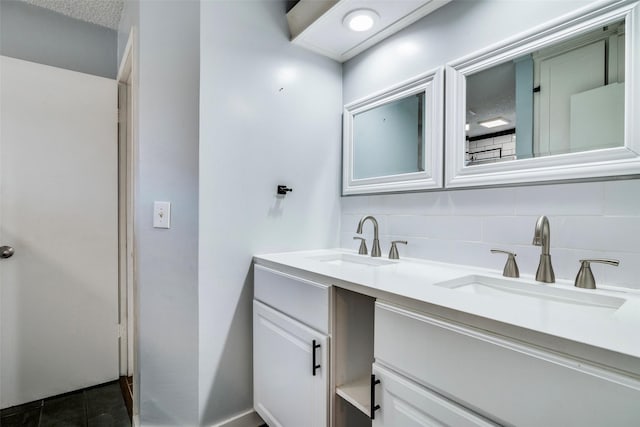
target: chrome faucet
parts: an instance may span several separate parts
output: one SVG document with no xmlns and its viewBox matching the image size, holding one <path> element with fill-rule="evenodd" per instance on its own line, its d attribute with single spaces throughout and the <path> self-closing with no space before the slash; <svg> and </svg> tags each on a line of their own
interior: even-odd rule
<svg viewBox="0 0 640 427">
<path fill-rule="evenodd" d="M 542 246 L 542 253 L 540 256 L 540 260 L 536 275 L 536 280 L 541 282 L 550 283 L 555 283 L 555 277 L 551 261 L 550 252 L 550 230 L 549 221 L 547 217 L 543 215 L 538 218 L 536 223 L 534 236 L 532 244 L 536 246 Z"/>
<path fill-rule="evenodd" d="M 381 251 L 379 242 L 378 229 L 378 222 L 373 216 L 369 215 L 362 218 L 359 222 L 356 233 L 358 234 L 362 234 L 363 225 L 366 220 L 370 220 L 373 224 L 374 230 L 374 238 L 371 253 L 371 257 L 381 257 Z"/>
</svg>

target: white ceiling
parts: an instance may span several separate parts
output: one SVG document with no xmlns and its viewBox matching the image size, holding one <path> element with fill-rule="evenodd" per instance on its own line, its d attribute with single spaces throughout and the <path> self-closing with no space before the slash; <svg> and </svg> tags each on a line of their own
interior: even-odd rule
<svg viewBox="0 0 640 427">
<path fill-rule="evenodd" d="M 470 126 L 467 136 L 472 137 L 515 128 L 516 123 L 515 104 L 515 66 L 513 61 L 509 61 L 471 75 L 467 76 L 467 109 L 466 120 Z M 490 129 L 479 126 L 478 122 L 492 119 L 502 117 L 510 122 L 509 124 Z"/>
<path fill-rule="evenodd" d="M 22 0 L 22 1 L 51 10 L 64 15 L 80 20 L 113 29 L 117 29 L 123 7 L 124 0 Z"/>
</svg>

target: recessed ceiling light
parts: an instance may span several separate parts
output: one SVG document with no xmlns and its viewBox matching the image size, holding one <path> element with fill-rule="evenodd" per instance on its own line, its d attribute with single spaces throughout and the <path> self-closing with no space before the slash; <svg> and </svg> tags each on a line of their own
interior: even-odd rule
<svg viewBox="0 0 640 427">
<path fill-rule="evenodd" d="M 465 126 L 465 131 L 469 131 L 470 130 L 470 126 L 469 123 L 466 123 Z"/>
<path fill-rule="evenodd" d="M 503 118 L 499 117 L 497 118 L 479 122 L 477 124 L 486 128 L 492 128 L 509 124 L 509 121 Z"/>
<path fill-rule="evenodd" d="M 356 9 L 347 14 L 343 20 L 343 24 L 348 28 L 353 31 L 358 32 L 362 32 L 370 30 L 375 24 L 379 19 L 379 15 L 375 11 L 368 9 Z"/>
</svg>

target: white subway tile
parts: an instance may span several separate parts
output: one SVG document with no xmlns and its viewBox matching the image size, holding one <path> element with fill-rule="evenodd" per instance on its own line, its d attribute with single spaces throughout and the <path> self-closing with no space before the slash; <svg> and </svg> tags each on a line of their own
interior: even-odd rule
<svg viewBox="0 0 640 427">
<path fill-rule="evenodd" d="M 503 144 L 512 142 L 512 137 L 510 133 L 509 135 L 505 135 L 499 136 L 494 138 L 494 143 L 499 144 Z"/>
<path fill-rule="evenodd" d="M 483 220 L 482 231 L 482 240 L 487 243 L 498 245 L 524 245 L 531 244 L 533 238 L 536 220 L 536 216 L 510 216 L 506 217 L 500 216 L 494 217 L 485 217 Z"/>
<path fill-rule="evenodd" d="M 353 238 L 354 235 L 355 237 L 355 233 L 346 232 L 342 232 L 340 233 L 340 237 L 341 243 L 340 241 L 341 248 L 352 250 L 358 250 L 359 246 L 359 241 L 355 241 Z"/>
<path fill-rule="evenodd" d="M 455 253 L 452 248 L 454 242 L 447 240 L 438 240 L 422 238 L 415 238 L 409 241 L 405 249 L 408 257 L 431 260 L 433 261 L 452 262 L 451 260 L 455 258 Z"/>
<path fill-rule="evenodd" d="M 482 223 L 480 218 L 465 216 L 410 216 L 394 215 L 389 217 L 389 226 L 390 234 L 395 235 L 403 236 L 407 238 L 416 237 L 424 237 L 434 239 L 472 241 L 480 241 L 482 234 Z"/>
<path fill-rule="evenodd" d="M 435 239 L 441 239 L 467 241 L 481 241 L 482 237 L 482 221 L 480 217 L 466 216 L 427 216 L 424 224 L 426 236 Z"/>
<path fill-rule="evenodd" d="M 407 237 L 411 236 L 422 237 L 429 237 L 427 231 L 427 222 L 430 217 L 425 216 L 403 215 L 393 215 L 389 217 L 389 234 L 403 236 Z"/>
<path fill-rule="evenodd" d="M 385 195 L 373 195 L 368 197 L 368 209 L 365 214 L 372 215 L 381 215 L 389 213 L 393 213 L 386 210 L 384 200 Z"/>
<path fill-rule="evenodd" d="M 640 215 L 640 179 L 634 179 L 632 180 L 611 181 L 604 183 L 604 211 L 605 215 L 631 215 L 636 216 Z"/>
<path fill-rule="evenodd" d="M 602 215 L 604 208 L 604 184 L 600 182 L 592 182 L 588 183 L 557 184 L 521 187 L 516 188 L 516 211 L 518 215 Z"/>
<path fill-rule="evenodd" d="M 353 234 L 357 227 L 359 221 L 362 216 L 359 214 L 343 213 L 341 217 L 341 233 L 349 233 Z"/>
<path fill-rule="evenodd" d="M 588 217 L 566 217 L 562 226 L 552 231 L 551 243 L 561 248 L 589 250 L 594 251 L 611 251 L 640 253 L 640 246 L 637 239 L 640 234 L 640 217 Z"/>
<path fill-rule="evenodd" d="M 495 188 L 491 189 L 480 189 L 458 190 L 449 192 L 454 214 L 457 215 L 474 216 L 481 215 L 511 215 L 515 214 L 515 189 L 511 188 Z"/>
<path fill-rule="evenodd" d="M 453 241 L 445 253 L 442 254 L 440 261 L 465 265 L 489 268 L 499 268 L 494 265 L 496 264 L 492 254 L 490 252 L 490 246 L 480 242 L 473 242 Z"/>
<path fill-rule="evenodd" d="M 349 196 L 345 197 L 341 197 L 341 204 L 343 213 L 357 213 L 359 214 L 367 211 L 369 206 L 369 200 L 370 196 Z"/>
<path fill-rule="evenodd" d="M 421 215 L 444 215 L 452 213 L 452 205 L 450 199 L 449 192 L 440 191 L 434 192 L 423 192 L 398 194 L 382 196 L 382 212 L 392 214 Z"/>
<path fill-rule="evenodd" d="M 627 253 L 609 252 L 602 255 L 606 258 L 616 259 L 620 261 L 619 267 L 599 264 L 597 269 L 593 271 L 596 278 L 596 283 L 598 283 L 599 277 L 602 277 L 601 283 L 613 286 L 622 286 L 640 290 L 640 254 L 636 253 Z M 592 271 L 596 264 L 592 263 Z"/>
<path fill-rule="evenodd" d="M 557 279 L 574 280 L 579 267 L 578 259 L 594 257 L 620 259 L 620 268 L 591 264 L 598 283 L 640 289 L 640 245 L 636 242 L 640 234 L 640 179 L 616 181 L 545 185 L 509 188 L 476 189 L 346 197 L 341 198 L 342 209 L 340 240 L 341 247 L 356 250 L 359 243 L 352 240 L 359 220 L 363 215 L 372 214 L 378 219 L 383 256 L 387 256 L 390 240 L 407 239 L 410 245 L 398 247 L 402 257 L 411 257 L 490 268 L 502 271 L 506 257 L 489 253 L 491 247 L 517 252 L 516 259 L 523 277 L 535 275 L 542 248 L 531 245 L 537 215 L 549 215 L 551 228 L 551 255 Z M 370 250 L 373 230 L 368 223 L 363 230 Z"/>
</svg>

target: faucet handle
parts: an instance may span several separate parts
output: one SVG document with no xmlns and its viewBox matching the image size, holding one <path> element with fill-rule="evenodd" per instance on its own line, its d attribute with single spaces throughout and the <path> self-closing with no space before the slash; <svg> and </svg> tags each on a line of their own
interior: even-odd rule
<svg viewBox="0 0 640 427">
<path fill-rule="evenodd" d="M 512 252 L 507 251 L 498 249 L 491 249 L 491 253 L 498 253 L 507 254 L 508 256 L 503 272 L 503 276 L 515 278 L 519 278 L 519 269 L 516 262 L 515 258 L 516 254 Z"/>
<path fill-rule="evenodd" d="M 361 237 L 354 236 L 353 239 L 356 240 L 361 240 L 361 241 L 359 248 L 359 252 L 357 252 L 361 255 L 366 255 L 368 254 L 368 250 L 366 244 L 366 239 Z"/>
<path fill-rule="evenodd" d="M 604 259 L 580 259 L 581 266 L 574 282 L 574 286 L 582 288 L 591 289 L 596 289 L 596 282 L 589 264 L 592 262 L 601 263 L 616 266 L 620 265 L 618 260 Z"/>
<path fill-rule="evenodd" d="M 389 259 L 395 259 L 395 260 L 399 259 L 399 254 L 396 243 L 399 243 L 407 245 L 409 243 L 405 240 L 397 240 L 391 242 L 391 246 L 389 254 Z"/>
</svg>

